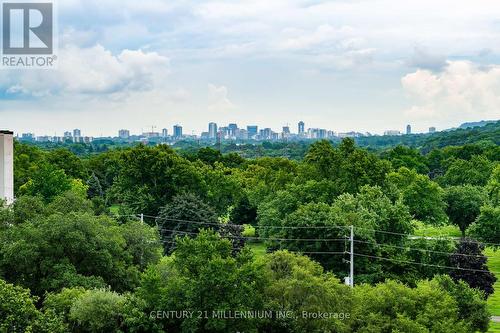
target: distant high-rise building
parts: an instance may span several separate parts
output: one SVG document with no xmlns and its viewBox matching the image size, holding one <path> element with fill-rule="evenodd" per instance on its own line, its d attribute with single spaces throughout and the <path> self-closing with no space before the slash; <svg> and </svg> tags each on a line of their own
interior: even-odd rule
<svg viewBox="0 0 500 333">
<path fill-rule="evenodd" d="M 173 133 L 174 137 L 178 139 L 183 137 L 183 131 L 182 126 L 178 125 L 175 125 L 173 128 Z"/>
<path fill-rule="evenodd" d="M 412 133 L 412 128 L 410 124 L 408 124 L 406 128 L 406 133 L 407 135 L 411 135 Z"/>
<path fill-rule="evenodd" d="M 77 138 L 80 137 L 81 137 L 81 130 L 79 129 L 74 129 L 73 132 L 73 137 Z"/>
<path fill-rule="evenodd" d="M 251 126 L 247 126 L 247 131 L 248 137 L 249 139 L 253 139 L 258 133 L 258 126 L 254 125 L 249 125 Z"/>
<path fill-rule="evenodd" d="M 273 132 L 271 128 L 267 128 L 260 130 L 260 139 L 266 140 L 270 140 L 273 139 Z"/>
<path fill-rule="evenodd" d="M 121 139 L 129 139 L 130 135 L 130 131 L 125 129 L 120 129 L 118 133 L 118 137 Z"/>
<path fill-rule="evenodd" d="M 248 134 L 247 130 L 243 129 L 238 129 L 236 132 L 236 139 L 243 140 L 248 140 Z"/>
<path fill-rule="evenodd" d="M 284 126 L 283 129 L 283 134 L 290 134 L 290 130 L 289 126 Z"/>
<path fill-rule="evenodd" d="M 32 133 L 22 133 L 21 140 L 24 141 L 34 141 L 35 135 Z"/>
<path fill-rule="evenodd" d="M 14 199 L 14 160 L 13 137 L 13 132 L 9 131 L 2 130 L 0 133 L 0 200 L 6 200 L 6 203 L 9 204 L 13 203 Z"/>
<path fill-rule="evenodd" d="M 436 131 L 436 127 L 429 127 L 429 133 L 435 133 Z"/>
<path fill-rule="evenodd" d="M 69 131 L 65 131 L 64 134 L 64 138 L 72 138 L 72 133 Z"/>
<path fill-rule="evenodd" d="M 165 138 L 168 136 L 168 129 L 164 128 L 163 130 L 162 128 L 162 137 Z"/>
<path fill-rule="evenodd" d="M 217 137 L 218 127 L 216 123 L 215 122 L 211 122 L 210 124 L 209 122 L 209 129 L 208 127 L 209 138 L 212 139 L 216 139 Z"/>
<path fill-rule="evenodd" d="M 228 131 L 229 131 L 228 133 L 229 137 L 235 137 L 236 135 L 236 131 L 237 133 L 238 128 L 237 124 L 236 124 L 233 123 L 228 125 Z"/>
<path fill-rule="evenodd" d="M 305 132 L 305 123 L 302 121 L 301 120 L 298 124 L 298 133 L 299 135 L 303 135 Z"/>
</svg>

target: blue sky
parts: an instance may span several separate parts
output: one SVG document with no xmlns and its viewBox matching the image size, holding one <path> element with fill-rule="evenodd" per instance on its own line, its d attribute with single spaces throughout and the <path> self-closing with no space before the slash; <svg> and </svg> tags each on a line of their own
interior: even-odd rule
<svg viewBox="0 0 500 333">
<path fill-rule="evenodd" d="M 500 118 L 500 4 L 496 1 L 472 1 L 318 0 L 195 1 L 65 0 L 58 3 L 59 35 L 59 70 L 2 71 L 0 78 L 0 127 L 39 134 L 61 134 L 65 130 L 79 127 L 87 135 L 114 135 L 121 127 L 137 132 L 155 126 L 159 129 L 181 123 L 187 133 L 205 131 L 208 122 L 250 124 L 278 128 L 289 123 L 293 130 L 299 120 L 304 120 L 307 127 L 324 127 L 340 132 L 354 130 L 380 133 L 387 129 L 403 130 L 409 122 L 416 131 L 424 131 L 430 126 L 449 128 L 466 121 Z"/>
</svg>

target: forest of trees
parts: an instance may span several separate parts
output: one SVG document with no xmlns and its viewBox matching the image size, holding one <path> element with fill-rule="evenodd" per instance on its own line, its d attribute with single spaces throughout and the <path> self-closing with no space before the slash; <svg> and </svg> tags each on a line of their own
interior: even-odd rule
<svg viewBox="0 0 500 333">
<path fill-rule="evenodd" d="M 459 141 L 453 146 L 449 140 L 433 138 L 418 147 L 400 145 L 367 151 L 349 138 L 335 144 L 321 140 L 306 146 L 303 156 L 246 158 L 236 152 L 220 152 L 210 147 L 175 150 L 165 145 L 122 147 L 89 154 L 76 154 L 66 147 L 43 148 L 15 142 L 15 204 L 0 209 L 0 332 L 421 332 L 487 332 L 490 316 L 485 305 L 496 279 L 486 266 L 485 245 L 495 249 L 500 243 L 500 150 L 498 132 L 489 131 L 489 137 L 472 143 L 460 142 L 460 133 L 479 129 L 450 132 L 449 136 Z M 214 311 L 269 311 L 288 313 L 283 318 L 221 318 L 213 315 Z M 415 237 L 419 227 L 457 226 L 462 237 Z M 355 288 L 343 284 L 349 269 L 349 233 L 354 229 Z M 192 311 L 192 316 L 164 316 L 170 312 Z M 334 313 L 326 318 L 312 318 L 303 315 L 318 313 Z M 265 249 L 263 254 L 255 251 L 256 246 Z"/>
</svg>

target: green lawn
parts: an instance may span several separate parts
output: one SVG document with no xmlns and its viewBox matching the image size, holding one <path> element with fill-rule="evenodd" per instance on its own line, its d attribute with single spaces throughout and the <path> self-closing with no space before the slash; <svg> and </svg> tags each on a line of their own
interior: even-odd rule
<svg viewBox="0 0 500 333">
<path fill-rule="evenodd" d="M 264 256 L 266 253 L 266 245 L 263 243 L 254 243 L 248 242 L 247 245 L 253 252 L 256 258 L 258 258 Z"/>
<path fill-rule="evenodd" d="M 109 209 L 111 213 L 117 215 L 119 214 L 119 210 L 120 206 L 118 205 L 111 205 Z"/>
<path fill-rule="evenodd" d="M 437 237 L 441 236 L 452 237 L 461 237 L 461 233 L 458 227 L 453 225 L 448 225 L 439 227 L 429 226 L 424 224 L 420 222 L 415 223 L 416 226 L 415 235 L 420 236 L 424 236 Z"/>
<path fill-rule="evenodd" d="M 488 308 L 491 314 L 496 316 L 500 316 L 500 276 L 497 275 L 497 280 L 494 286 L 495 290 L 494 294 L 488 298 Z M 492 257 L 488 259 L 488 268 L 492 271 L 500 272 L 500 251 L 495 252 L 490 248 L 485 250 L 485 254 Z M 490 323 L 490 328 L 489 332 L 495 332 L 500 333 L 500 323 Z"/>
<path fill-rule="evenodd" d="M 500 333 L 500 323 L 496 323 L 490 322 L 490 326 L 488 332 L 489 333 Z"/>
</svg>

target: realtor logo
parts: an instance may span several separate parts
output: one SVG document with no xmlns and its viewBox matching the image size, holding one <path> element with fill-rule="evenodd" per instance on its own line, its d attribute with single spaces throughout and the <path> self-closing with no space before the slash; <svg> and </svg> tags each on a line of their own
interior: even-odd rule
<svg viewBox="0 0 500 333">
<path fill-rule="evenodd" d="M 54 5 L 51 1 L 39 2 L 28 2 L 24 0 L 24 2 L 8 1 L 2 3 L 2 55 L 1 64 L 3 68 L 53 68 L 57 58 L 54 52 L 55 48 L 54 10 Z"/>
</svg>

